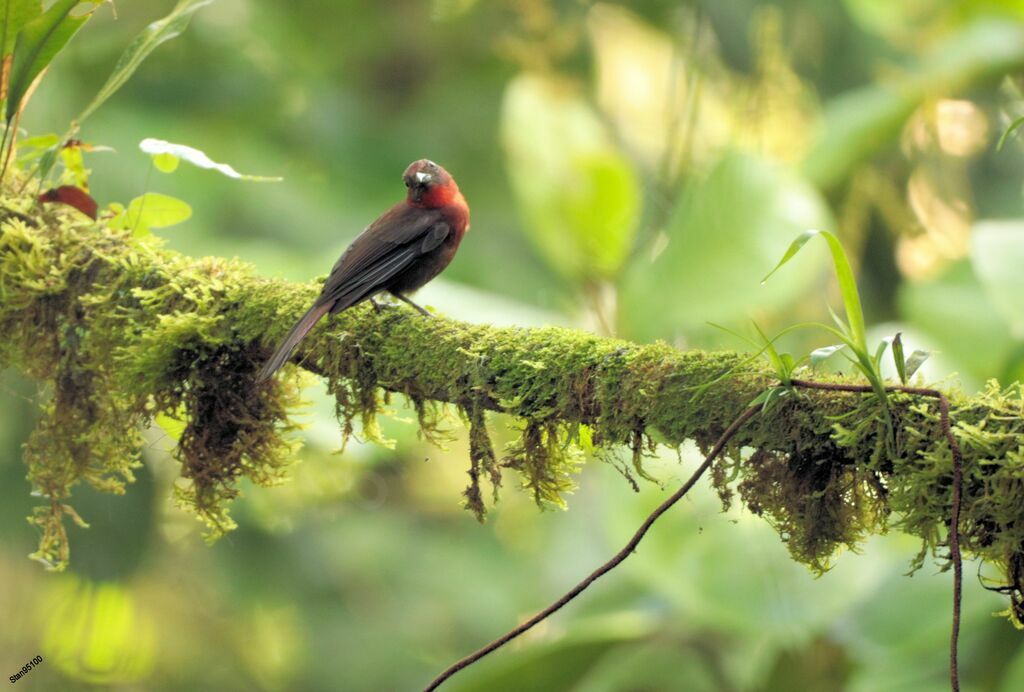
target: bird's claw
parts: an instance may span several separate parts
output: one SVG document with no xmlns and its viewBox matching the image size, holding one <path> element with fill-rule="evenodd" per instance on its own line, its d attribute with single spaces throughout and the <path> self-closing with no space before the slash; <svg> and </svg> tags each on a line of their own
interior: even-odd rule
<svg viewBox="0 0 1024 692">
<path fill-rule="evenodd" d="M 416 310 L 422 315 L 426 317 L 433 317 L 434 315 L 424 308 L 405 296 L 397 293 L 392 295 L 411 306 Z"/>
</svg>

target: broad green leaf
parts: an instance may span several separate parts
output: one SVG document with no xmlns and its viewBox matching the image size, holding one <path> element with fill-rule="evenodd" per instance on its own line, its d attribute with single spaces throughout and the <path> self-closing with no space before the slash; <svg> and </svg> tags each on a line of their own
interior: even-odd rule
<svg viewBox="0 0 1024 692">
<path fill-rule="evenodd" d="M 27 168 L 34 161 L 45 155 L 50 148 L 56 148 L 60 140 L 59 136 L 54 133 L 35 136 L 19 140 L 17 150 L 18 164 L 23 168 Z"/>
<path fill-rule="evenodd" d="M 162 153 L 160 154 L 156 154 L 151 157 L 155 168 L 161 172 L 166 173 L 172 173 L 177 169 L 180 162 L 180 158 L 170 153 Z"/>
<path fill-rule="evenodd" d="M 657 621 L 647 615 L 629 611 L 600 618 L 587 618 L 570 625 L 567 634 L 556 638 L 540 639 L 494 662 L 489 666 L 471 667 L 445 685 L 445 689 L 451 692 L 483 690 L 498 692 L 510 692 L 522 690 L 562 690 L 575 689 L 575 685 L 597 661 L 619 644 L 641 641 L 654 635 Z"/>
<path fill-rule="evenodd" d="M 154 49 L 163 43 L 180 35 L 187 27 L 193 13 L 202 7 L 211 4 L 214 0 L 180 0 L 168 15 L 148 25 L 122 54 L 109 77 L 93 99 L 77 118 L 76 123 L 80 124 L 127 82 L 127 81 Z"/>
<path fill-rule="evenodd" d="M 763 267 L 770 266 L 778 256 L 778 249 L 785 246 L 799 232 L 809 227 L 831 225 L 835 221 L 820 194 L 786 167 L 754 156 L 733 152 L 716 163 L 705 178 L 694 179 L 682 193 L 659 242 L 664 249 L 652 257 L 652 251 L 638 252 L 624 278 L 620 298 L 622 324 L 632 338 L 673 338 L 684 330 L 696 329 L 710 320 L 733 323 L 759 311 L 771 312 L 804 297 L 824 271 L 821 261 L 799 262 L 767 290 L 758 283 Z"/>
<path fill-rule="evenodd" d="M 956 371 L 972 379 L 964 383 L 965 387 L 977 386 L 990 378 L 1003 376 L 1016 348 L 1006 321 L 1002 318 L 976 276 L 969 263 L 965 261 L 953 265 L 941 276 L 928 281 L 906 282 L 899 290 L 899 307 L 909 324 L 925 334 L 927 345 L 941 352 L 942 365 L 935 370 L 942 372 Z"/>
<path fill-rule="evenodd" d="M 121 227 L 132 230 L 137 235 L 144 235 L 154 228 L 163 228 L 182 223 L 192 216 L 192 209 L 187 203 L 179 199 L 158 193 L 150 192 L 132 200 L 125 211 Z"/>
<path fill-rule="evenodd" d="M 106 210 L 111 215 L 107 223 L 112 228 L 123 229 L 127 227 L 125 223 L 126 208 L 123 204 L 116 202 L 111 202 L 108 206 Z"/>
<path fill-rule="evenodd" d="M 1024 270 L 1024 220 L 1007 221 L 983 221 L 976 224 L 972 234 L 971 261 L 975 269 L 975 273 L 999 315 L 1005 320 L 1014 336 L 1019 339 L 1024 338 Z"/>
<path fill-rule="evenodd" d="M 505 92 L 501 129 L 510 179 L 525 222 L 526 235 L 551 267 L 573 281 L 616 278 L 632 248 L 640 211 L 640 185 L 629 160 L 616 148 L 606 128 L 573 84 L 538 75 L 521 75 L 512 81 Z"/>
<path fill-rule="evenodd" d="M 16 40 L 5 114 L 7 121 L 11 121 L 32 83 L 88 19 L 92 11 L 72 17 L 69 13 L 78 5 L 88 5 L 93 10 L 102 0 L 57 0 L 48 10 L 25 25 Z"/>
<path fill-rule="evenodd" d="M 997 692 L 1018 692 L 1024 688 L 1024 649 L 1017 647 L 1013 656 L 1010 660 L 1003 673 Z"/>
<path fill-rule="evenodd" d="M 812 237 L 820 235 L 827 241 L 833 261 L 836 276 L 843 300 L 851 339 L 860 351 L 866 352 L 865 323 L 856 281 L 842 245 L 837 237 L 829 231 L 811 229 L 803 233 L 794 240 L 778 264 L 764 277 L 763 282 L 772 276 L 776 271 L 793 258 Z"/>
<path fill-rule="evenodd" d="M 176 144 L 153 138 L 148 138 L 141 141 L 139 146 L 142 151 L 154 157 L 154 163 L 159 168 L 161 164 L 171 166 L 167 173 L 176 169 L 177 163 L 172 164 L 168 156 L 183 160 L 201 168 L 215 170 L 226 176 L 231 178 L 256 182 L 278 182 L 283 179 L 279 177 L 266 177 L 241 174 L 228 164 L 218 163 L 209 158 L 205 153 L 198 149 L 180 144 Z M 156 160 L 158 156 L 163 158 L 159 165 Z"/>
<path fill-rule="evenodd" d="M 906 76 L 884 84 L 875 84 L 843 94 L 826 104 L 822 133 L 802 164 L 803 173 L 819 187 L 830 188 L 844 180 L 852 170 L 898 137 L 906 120 L 922 102 L 939 94 L 960 93 L 965 86 L 986 79 L 993 79 L 1024 67 L 1024 24 L 989 19 L 978 21 L 939 44 L 917 67 L 906 72 Z"/>
<path fill-rule="evenodd" d="M 166 435 L 175 443 L 179 441 L 187 425 L 183 410 L 181 418 L 173 417 L 164 413 L 157 414 L 154 419 L 154 423 L 161 428 Z"/>
</svg>

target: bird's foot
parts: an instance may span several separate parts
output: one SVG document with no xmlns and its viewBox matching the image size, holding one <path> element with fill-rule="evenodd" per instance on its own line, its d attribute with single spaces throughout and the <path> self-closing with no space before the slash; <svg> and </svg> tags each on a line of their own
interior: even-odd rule
<svg viewBox="0 0 1024 692">
<path fill-rule="evenodd" d="M 427 310 L 403 295 L 395 293 L 394 296 L 398 299 L 406 303 L 415 309 L 421 314 L 426 317 L 433 317 L 433 315 Z"/>
</svg>

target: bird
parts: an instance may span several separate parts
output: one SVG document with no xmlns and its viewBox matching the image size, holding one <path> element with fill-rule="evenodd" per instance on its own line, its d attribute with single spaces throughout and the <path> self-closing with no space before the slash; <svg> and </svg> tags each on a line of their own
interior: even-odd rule
<svg viewBox="0 0 1024 692">
<path fill-rule="evenodd" d="M 324 315 L 334 315 L 385 292 L 408 304 L 427 317 L 431 314 L 407 297 L 440 274 L 451 262 L 470 224 L 469 207 L 455 180 L 443 167 L 428 159 L 420 159 L 411 163 L 402 174 L 407 196 L 371 223 L 350 244 L 332 268 L 318 297 L 263 366 L 257 377 L 258 382 L 267 381 L 283 366 L 299 343 Z"/>
</svg>

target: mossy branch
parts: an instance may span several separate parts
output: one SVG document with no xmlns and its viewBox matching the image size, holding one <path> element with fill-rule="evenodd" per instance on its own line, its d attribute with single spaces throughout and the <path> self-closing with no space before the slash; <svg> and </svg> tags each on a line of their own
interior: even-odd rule
<svg viewBox="0 0 1024 692">
<path fill-rule="evenodd" d="M 245 263 L 217 258 L 191 258 L 79 218 L 74 211 L 37 211 L 26 200 L 8 199 L 0 229 L 0 365 L 10 365 L 50 385 L 43 417 L 26 447 L 29 478 L 46 503 L 33 519 L 44 530 L 38 557 L 59 568 L 68 560 L 63 524 L 72 487 L 81 480 L 109 492 L 123 492 L 138 462 L 141 428 L 162 413 L 186 422 L 177 450 L 183 469 L 177 498 L 205 519 L 215 534 L 233 526 L 226 510 L 240 476 L 265 485 L 279 481 L 293 457 L 288 410 L 296 404 L 297 388 L 291 378 L 256 387 L 253 374 L 316 293 L 317 283 L 297 284 L 258 277 Z M 295 353 L 297 364 L 327 379 L 346 436 L 358 420 L 369 434 L 389 394 L 402 394 L 414 404 L 426 433 L 434 428 L 438 403 L 455 405 L 471 427 L 471 482 L 466 505 L 481 516 L 485 505 L 478 478 L 499 482 L 502 468 L 515 469 L 539 504 L 560 503 L 586 450 L 629 453 L 641 475 L 644 455 L 657 444 L 673 447 L 692 439 L 706 449 L 765 387 L 775 384 L 770 372 L 736 352 L 680 351 L 662 343 L 640 345 L 572 330 L 499 328 L 421 316 L 403 306 L 376 311 L 361 306 L 320 325 Z M 794 557 L 818 570 L 826 569 L 837 550 L 894 525 L 924 541 L 916 563 L 943 549 L 951 501 L 952 455 L 939 427 L 937 402 L 907 394 L 892 393 L 888 420 L 871 394 L 803 390 L 780 400 L 739 431 L 711 476 L 725 503 L 738 491 L 745 505 L 774 524 Z M 1018 384 L 1002 390 L 994 383 L 976 397 L 950 392 L 954 433 L 963 451 L 962 548 L 996 567 L 1020 617 L 1024 582 L 1024 408 Z M 509 414 L 520 434 L 503 454 L 493 449 L 487 431 L 487 411 Z"/>
</svg>

